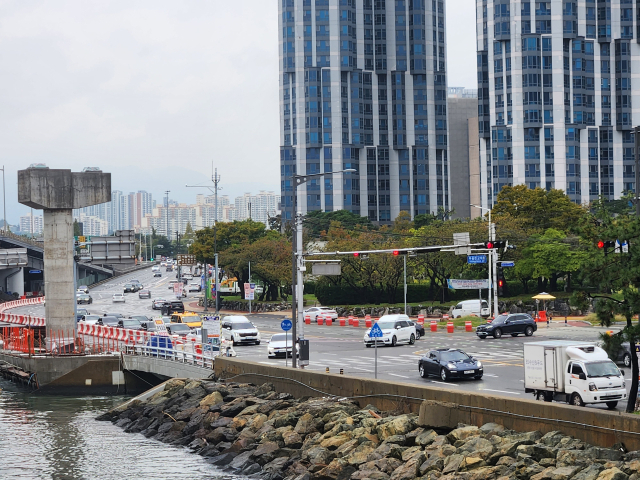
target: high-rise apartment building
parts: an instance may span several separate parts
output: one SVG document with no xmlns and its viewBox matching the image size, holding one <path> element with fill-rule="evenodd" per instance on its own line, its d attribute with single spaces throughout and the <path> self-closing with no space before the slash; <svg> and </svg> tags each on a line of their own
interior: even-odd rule
<svg viewBox="0 0 640 480">
<path fill-rule="evenodd" d="M 30 215 L 20 216 L 20 231 L 22 234 L 35 235 L 41 235 L 43 231 L 43 215 L 36 215 L 28 214 Z"/>
<path fill-rule="evenodd" d="M 139 229 L 142 224 L 142 219 L 147 215 L 151 215 L 153 210 L 153 201 L 152 194 L 145 191 L 138 191 L 137 193 L 131 192 L 129 195 L 129 220 L 131 229 Z"/>
<path fill-rule="evenodd" d="M 281 168 L 281 207 L 284 221 L 292 219 L 293 191 L 292 175 L 331 172 L 355 167 L 358 173 L 327 175 L 298 187 L 299 211 L 346 209 L 380 223 L 393 221 L 401 211 L 407 211 L 411 216 L 450 208 L 450 166 L 448 160 L 445 0 L 279 0 Z"/>
<path fill-rule="evenodd" d="M 535 187 L 563 189 L 575 202 L 582 203 L 603 196 L 613 198 L 635 189 L 633 124 L 640 122 L 640 32 L 632 0 L 477 0 L 477 29 L 481 195 L 483 207 L 492 206 L 502 186 L 520 184 Z"/>
</svg>

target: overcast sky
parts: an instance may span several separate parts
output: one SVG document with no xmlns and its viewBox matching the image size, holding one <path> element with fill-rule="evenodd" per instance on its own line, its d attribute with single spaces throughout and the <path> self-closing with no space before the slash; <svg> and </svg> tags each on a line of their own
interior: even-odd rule
<svg viewBox="0 0 640 480">
<path fill-rule="evenodd" d="M 6 167 L 7 218 L 14 224 L 29 210 L 17 203 L 17 171 L 39 161 L 53 168 L 80 170 L 86 166 L 97 166 L 112 174 L 112 189 L 127 192 L 146 189 L 158 199 L 169 189 L 171 198 L 192 204 L 199 189 L 185 188 L 185 184 L 206 183 L 211 177 L 212 162 L 218 169 L 224 194 L 234 197 L 248 191 L 279 190 L 278 36 L 277 0 L 127 0 L 91 2 L 84 0 L 0 0 L 0 163 Z M 473 0 L 447 0 L 449 85 L 476 88 L 475 51 L 475 13 Z"/>
</svg>

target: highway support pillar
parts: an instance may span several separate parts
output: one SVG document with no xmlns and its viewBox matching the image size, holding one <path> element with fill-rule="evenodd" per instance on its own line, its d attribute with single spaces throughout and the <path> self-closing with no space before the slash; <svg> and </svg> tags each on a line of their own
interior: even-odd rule
<svg viewBox="0 0 640 480">
<path fill-rule="evenodd" d="M 18 198 L 19 202 L 32 208 L 43 210 L 44 236 L 44 270 L 46 303 L 45 308 L 47 349 L 56 349 L 60 352 L 73 352 L 76 334 L 74 264 L 74 243 L 72 210 L 111 201 L 111 174 L 99 171 L 85 172 L 75 172 L 65 169 L 30 168 L 18 171 Z"/>
</svg>

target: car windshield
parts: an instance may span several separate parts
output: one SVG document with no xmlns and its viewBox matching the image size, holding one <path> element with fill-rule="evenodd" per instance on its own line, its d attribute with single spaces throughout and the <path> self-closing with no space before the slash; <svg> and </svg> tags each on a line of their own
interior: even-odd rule
<svg viewBox="0 0 640 480">
<path fill-rule="evenodd" d="M 138 321 L 148 321 L 149 319 L 145 316 L 132 316 L 132 319 L 134 319 Z"/>
<path fill-rule="evenodd" d="M 286 335 L 284 334 L 276 334 L 271 337 L 270 342 L 285 342 L 285 338 L 290 344 L 292 341 L 292 337 L 291 333 L 287 333 Z"/>
<path fill-rule="evenodd" d="M 118 322 L 117 318 L 113 317 L 103 317 L 102 319 L 102 323 L 105 324 L 111 324 L 116 325 Z"/>
<path fill-rule="evenodd" d="M 507 316 L 505 315 L 500 315 L 494 319 L 492 323 L 493 324 L 502 324 L 507 318 Z"/>
<path fill-rule="evenodd" d="M 200 316 L 196 315 L 189 315 L 183 317 L 183 321 L 184 323 L 188 323 L 201 322 L 202 321 Z"/>
<path fill-rule="evenodd" d="M 173 333 L 177 333 L 188 332 L 191 330 L 190 329 L 187 325 L 183 324 L 172 324 L 170 326 L 172 334 Z"/>
<path fill-rule="evenodd" d="M 449 351 L 447 352 L 442 352 L 441 355 L 441 359 L 444 361 L 450 362 L 463 361 L 469 359 L 469 356 L 463 352 L 459 351 Z"/>
<path fill-rule="evenodd" d="M 123 323 L 124 326 L 139 326 L 140 324 L 140 322 L 136 320 L 124 320 Z"/>
<path fill-rule="evenodd" d="M 248 322 L 244 322 L 240 323 L 233 323 L 232 325 L 232 329 L 236 330 L 249 329 L 253 329 L 255 328 L 254 325 Z"/>
<path fill-rule="evenodd" d="M 391 329 L 395 328 L 395 322 L 391 321 L 386 321 L 382 322 L 379 322 L 377 323 L 381 329 Z"/>
<path fill-rule="evenodd" d="M 588 377 L 598 377 L 619 376 L 620 372 L 618 368 L 612 361 L 608 360 L 608 361 L 588 363 L 586 365 Z"/>
</svg>

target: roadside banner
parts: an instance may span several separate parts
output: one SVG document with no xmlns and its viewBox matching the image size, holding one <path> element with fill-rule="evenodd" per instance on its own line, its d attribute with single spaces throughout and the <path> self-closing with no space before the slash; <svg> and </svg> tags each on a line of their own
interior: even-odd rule
<svg viewBox="0 0 640 480">
<path fill-rule="evenodd" d="M 486 289 L 490 288 L 490 283 L 488 279 L 478 279 L 474 280 L 460 279 L 448 279 L 447 281 L 449 289 L 456 289 L 454 290 L 463 289 L 472 289 L 476 290 L 481 289 Z"/>
<path fill-rule="evenodd" d="M 176 282 L 178 283 L 174 283 L 173 288 L 174 293 L 177 297 L 181 297 L 184 285 L 182 282 Z"/>
</svg>

